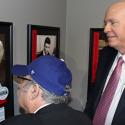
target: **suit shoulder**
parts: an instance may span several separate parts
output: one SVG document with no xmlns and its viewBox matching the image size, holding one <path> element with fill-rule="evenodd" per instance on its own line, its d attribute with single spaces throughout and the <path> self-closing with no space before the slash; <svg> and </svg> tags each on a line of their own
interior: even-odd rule
<svg viewBox="0 0 125 125">
<path fill-rule="evenodd" d="M 102 58 L 104 58 L 108 56 L 109 55 L 116 55 L 118 51 L 115 49 L 111 47 L 107 46 L 103 48 L 99 54 L 99 59 Z"/>
<path fill-rule="evenodd" d="M 3 121 L 2 122 L 0 122 L 0 125 L 26 125 L 28 122 L 27 122 L 28 120 L 32 120 L 33 119 L 33 116 L 34 114 L 23 114 L 23 115 L 17 115 L 17 116 L 10 117 Z M 34 124 L 34 122 L 31 122 L 31 124 L 30 125 L 33 125 Z M 32 123 L 33 123 L 33 124 Z"/>
<path fill-rule="evenodd" d="M 76 110 L 69 106 L 66 107 L 70 110 L 69 111 L 72 115 L 72 119 L 76 120 L 73 122 L 78 121 L 76 122 L 80 125 L 84 123 L 84 125 L 92 125 L 92 123 L 88 116 L 83 112 L 82 112 L 78 110 Z M 67 112 L 67 114 L 68 114 L 68 113 Z"/>
<path fill-rule="evenodd" d="M 103 48 L 101 52 L 109 52 L 107 53 L 112 52 L 117 52 L 117 50 L 109 46 L 107 46 Z"/>
</svg>

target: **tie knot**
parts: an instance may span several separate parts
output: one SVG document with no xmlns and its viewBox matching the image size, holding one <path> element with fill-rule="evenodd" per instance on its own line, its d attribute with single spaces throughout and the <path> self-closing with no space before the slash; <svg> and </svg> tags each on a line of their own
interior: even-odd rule
<svg viewBox="0 0 125 125">
<path fill-rule="evenodd" d="M 124 62 L 124 61 L 122 57 L 119 57 L 118 61 L 119 62 L 117 63 L 122 65 Z"/>
</svg>

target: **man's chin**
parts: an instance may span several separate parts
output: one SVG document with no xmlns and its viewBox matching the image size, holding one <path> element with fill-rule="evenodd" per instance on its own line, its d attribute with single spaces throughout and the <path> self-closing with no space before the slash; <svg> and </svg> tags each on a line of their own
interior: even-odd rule
<svg viewBox="0 0 125 125">
<path fill-rule="evenodd" d="M 21 114 L 25 114 L 29 112 L 26 112 L 23 108 L 19 107 L 21 108 L 19 110 Z"/>
<path fill-rule="evenodd" d="M 114 41 L 109 41 L 108 44 L 109 46 L 115 48 L 117 41 L 116 42 Z"/>
</svg>

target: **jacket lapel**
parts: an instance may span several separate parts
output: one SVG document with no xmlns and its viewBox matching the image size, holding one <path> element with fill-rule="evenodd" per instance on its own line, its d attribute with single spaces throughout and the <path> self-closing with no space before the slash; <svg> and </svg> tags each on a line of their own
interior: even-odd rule
<svg viewBox="0 0 125 125">
<path fill-rule="evenodd" d="M 125 90 L 124 90 L 121 97 L 118 105 L 113 119 L 113 122 L 115 122 L 115 119 L 118 117 L 125 107 Z"/>
<path fill-rule="evenodd" d="M 95 104 L 95 111 L 96 109 L 96 108 L 100 100 L 100 98 L 102 94 L 103 89 L 106 81 L 106 79 L 110 70 L 114 60 L 117 54 L 117 52 L 116 51 L 112 51 L 106 58 L 104 61 L 105 61 L 104 67 L 103 67 L 101 75 L 98 86 L 98 92 L 99 90 L 98 95 L 95 102 L 96 106 Z M 124 108 L 125 110 L 125 91 L 124 89 L 122 96 L 121 97 L 118 105 L 114 116 L 112 124 L 114 121 L 115 123 L 115 121 L 120 114 L 123 110 Z"/>
</svg>

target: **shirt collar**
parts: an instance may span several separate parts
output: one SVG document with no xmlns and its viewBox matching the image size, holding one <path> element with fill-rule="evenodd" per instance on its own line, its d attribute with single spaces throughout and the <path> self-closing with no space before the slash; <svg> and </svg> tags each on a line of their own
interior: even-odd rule
<svg viewBox="0 0 125 125">
<path fill-rule="evenodd" d="M 48 103 L 46 104 L 45 104 L 39 107 L 34 113 L 34 114 L 39 110 L 44 107 L 50 105 L 52 103 Z"/>
<path fill-rule="evenodd" d="M 43 50 L 43 55 L 46 55 L 44 49 Z"/>
<path fill-rule="evenodd" d="M 118 51 L 117 59 L 118 61 L 119 57 L 123 56 L 122 57 L 125 63 L 125 54 L 123 55 L 119 52 Z"/>
</svg>

